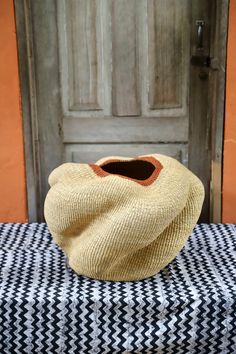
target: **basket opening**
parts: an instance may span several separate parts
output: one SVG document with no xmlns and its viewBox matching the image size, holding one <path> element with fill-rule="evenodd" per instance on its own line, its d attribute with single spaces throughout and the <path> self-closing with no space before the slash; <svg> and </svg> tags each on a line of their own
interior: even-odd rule
<svg viewBox="0 0 236 354">
<path fill-rule="evenodd" d="M 153 173 L 155 169 L 155 167 L 151 162 L 143 160 L 132 160 L 128 161 L 120 161 L 110 162 L 101 166 L 100 167 L 105 171 L 112 174 L 116 174 L 128 177 L 129 178 L 139 180 L 145 180 L 149 178 Z"/>
</svg>

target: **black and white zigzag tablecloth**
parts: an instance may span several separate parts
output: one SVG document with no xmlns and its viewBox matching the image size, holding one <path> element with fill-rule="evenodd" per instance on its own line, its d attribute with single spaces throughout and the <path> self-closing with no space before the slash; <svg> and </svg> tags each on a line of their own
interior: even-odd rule
<svg viewBox="0 0 236 354">
<path fill-rule="evenodd" d="M 161 353 L 232 354 L 236 352 L 236 226 L 231 224 L 201 224 L 197 226 L 179 255 L 160 273 L 143 281 L 125 282 L 114 282 L 93 280 L 75 273 L 68 267 L 65 256 L 52 240 L 45 224 L 30 223 L 32 224 L 0 224 L 0 353 L 15 354 L 41 354 L 126 353 Z"/>
</svg>

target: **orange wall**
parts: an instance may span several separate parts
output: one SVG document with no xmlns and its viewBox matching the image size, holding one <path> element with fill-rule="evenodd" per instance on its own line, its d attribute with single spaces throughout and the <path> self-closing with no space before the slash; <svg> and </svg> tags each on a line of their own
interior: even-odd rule
<svg viewBox="0 0 236 354">
<path fill-rule="evenodd" d="M 27 219 L 25 178 L 23 145 L 22 120 L 20 98 L 16 38 L 16 31 L 15 26 L 13 0 L 1 0 L 0 3 L 0 222 L 25 222 Z"/>
<path fill-rule="evenodd" d="M 227 60 L 226 81 L 226 96 L 225 127 L 224 148 L 223 171 L 223 198 L 222 221 L 236 223 L 236 0 L 231 0 L 230 3 L 229 26 L 228 37 Z"/>
</svg>

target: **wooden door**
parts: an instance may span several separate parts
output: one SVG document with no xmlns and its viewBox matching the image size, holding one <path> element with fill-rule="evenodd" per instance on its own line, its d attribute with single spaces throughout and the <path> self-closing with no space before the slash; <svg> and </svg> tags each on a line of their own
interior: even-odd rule
<svg viewBox="0 0 236 354">
<path fill-rule="evenodd" d="M 132 156 L 150 153 L 163 153 L 174 157 L 193 170 L 203 181 L 206 191 L 206 199 L 201 220 L 207 221 L 209 216 L 210 163 L 209 150 L 209 119 L 208 114 L 209 68 L 190 66 L 191 55 L 198 54 L 197 48 L 198 42 L 196 20 L 204 20 L 201 55 L 209 56 L 210 52 L 212 33 L 214 29 L 214 1 L 196 0 L 82 0 L 35 0 L 27 1 L 26 22 L 30 38 L 28 45 L 31 54 L 30 63 L 31 76 L 29 80 L 33 94 L 31 98 L 31 114 L 34 118 L 32 126 L 33 131 L 35 163 L 34 169 L 37 176 L 37 202 L 38 220 L 43 216 L 43 202 L 48 189 L 48 176 L 52 169 L 65 161 L 80 162 L 93 162 L 103 156 L 113 155 Z"/>
<path fill-rule="evenodd" d="M 144 153 L 157 151 L 170 154 L 187 164 L 188 119 L 189 104 L 188 99 L 190 42 L 189 37 L 189 0 L 151 1 L 121 0 L 115 1 L 103 0 L 58 1 L 57 16 L 58 26 L 60 83 L 62 110 L 63 152 L 64 160 L 78 162 L 94 161 L 103 156 L 115 154 L 131 156 Z M 51 170 L 51 160 L 49 166 Z"/>
</svg>

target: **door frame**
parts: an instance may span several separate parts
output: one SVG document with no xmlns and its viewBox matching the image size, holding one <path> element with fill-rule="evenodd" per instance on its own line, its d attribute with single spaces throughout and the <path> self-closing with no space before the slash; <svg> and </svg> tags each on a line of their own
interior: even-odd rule
<svg viewBox="0 0 236 354">
<path fill-rule="evenodd" d="M 42 209 L 44 201 L 41 198 L 42 179 L 41 177 L 40 154 L 39 123 L 37 115 L 37 100 L 35 80 L 35 72 L 34 49 L 33 36 L 31 22 L 31 0 L 24 0 L 20 1 L 14 0 L 16 22 L 19 68 L 22 109 L 24 137 L 27 194 L 28 216 L 30 222 L 43 221 Z M 209 92 L 208 117 L 210 117 L 209 126 L 209 130 L 206 132 L 207 144 L 209 144 L 209 159 L 211 160 L 210 173 L 211 177 L 210 188 L 210 222 L 221 222 L 222 194 L 222 169 L 224 121 L 225 93 L 225 83 L 226 51 L 228 23 L 229 0 L 218 0 L 214 9 L 215 29 L 210 51 L 210 56 L 214 58 L 212 62 L 212 66 L 209 83 Z M 201 133 L 198 127 L 194 122 L 190 120 L 190 125 L 196 135 Z M 192 161 L 194 157 L 190 148 L 189 160 Z M 57 126 L 60 136 L 61 124 L 59 120 Z M 191 88 L 191 75 L 190 77 L 190 90 Z M 58 159 L 61 152 L 59 150 Z"/>
<path fill-rule="evenodd" d="M 211 140 L 211 174 L 210 197 L 210 218 L 211 222 L 218 223 L 222 223 L 222 202 L 223 168 L 223 154 L 224 132 L 225 111 L 226 77 L 227 40 L 228 34 L 229 4 L 230 0 L 221 0 L 220 2 L 216 1 L 216 13 L 215 20 L 216 18 L 215 27 L 216 25 L 215 35 L 213 39 L 212 54 L 214 58 L 214 74 L 211 81 L 211 105 L 209 108 L 209 114 L 212 118 L 212 122 L 210 134 Z"/>
</svg>

